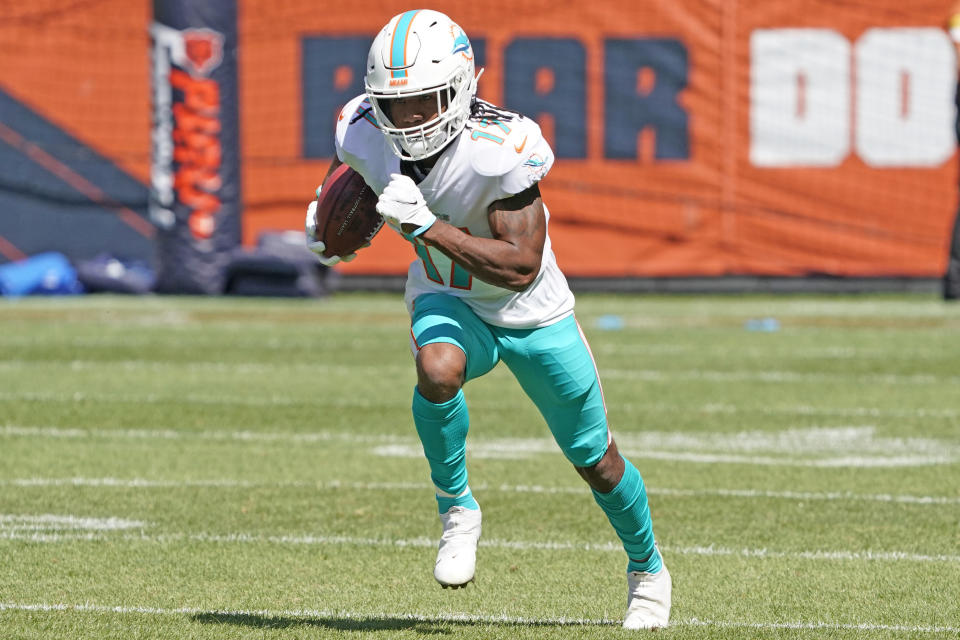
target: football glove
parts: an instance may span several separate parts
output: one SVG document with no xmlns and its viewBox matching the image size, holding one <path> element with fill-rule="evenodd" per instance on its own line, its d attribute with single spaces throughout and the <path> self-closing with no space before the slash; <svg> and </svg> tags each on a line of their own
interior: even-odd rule
<svg viewBox="0 0 960 640">
<path fill-rule="evenodd" d="M 320 262 L 326 266 L 330 267 L 342 261 L 348 262 L 356 258 L 357 253 L 351 253 L 345 256 L 333 256 L 329 257 L 322 255 L 326 248 L 325 244 L 322 240 L 318 240 L 316 236 L 317 227 L 316 213 L 318 201 L 315 199 L 309 203 L 306 214 L 305 225 L 306 244 L 309 249 L 316 254 Z M 317 187 L 316 193 L 318 199 L 323 185 Z"/>
<path fill-rule="evenodd" d="M 427 206 L 421 191 L 410 177 L 399 174 L 391 174 L 391 180 L 380 196 L 376 207 L 377 211 L 391 227 L 403 233 L 401 225 L 410 224 L 417 228 L 410 234 L 417 237 L 431 227 L 437 219 Z"/>
</svg>

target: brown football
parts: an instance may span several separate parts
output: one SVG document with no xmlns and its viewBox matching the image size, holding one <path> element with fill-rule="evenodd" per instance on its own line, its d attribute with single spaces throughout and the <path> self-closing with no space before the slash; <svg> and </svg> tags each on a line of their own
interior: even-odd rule
<svg viewBox="0 0 960 640">
<path fill-rule="evenodd" d="M 317 222 L 316 231 L 317 239 L 322 240 L 326 247 L 323 255 L 327 257 L 344 256 L 356 251 L 372 240 L 382 226 L 384 220 L 376 210 L 378 196 L 365 182 L 362 176 L 347 165 L 342 163 L 334 172 L 326 182 L 318 198 L 316 217 Z"/>
</svg>

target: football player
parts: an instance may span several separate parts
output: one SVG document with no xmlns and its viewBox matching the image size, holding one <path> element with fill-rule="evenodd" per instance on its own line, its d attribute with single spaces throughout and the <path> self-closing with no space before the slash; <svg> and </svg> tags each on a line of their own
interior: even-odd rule
<svg viewBox="0 0 960 640">
<path fill-rule="evenodd" d="M 387 223 L 410 243 L 416 258 L 409 267 L 404 299 L 411 317 L 411 343 L 418 379 L 412 402 L 413 419 L 435 484 L 442 530 L 433 576 L 444 587 L 463 587 L 474 578 L 477 542 L 481 533 L 481 510 L 469 487 L 464 451 L 469 419 L 462 386 L 504 361 L 543 416 L 561 450 L 592 489 L 594 497 L 622 541 L 627 555 L 628 607 L 623 627 L 648 630 L 667 626 L 671 603 L 671 577 L 656 546 L 644 484 L 638 470 L 620 454 L 608 427 L 602 391 L 590 350 L 574 316 L 574 298 L 554 258 L 548 233 L 548 213 L 538 187 L 555 159 L 536 122 L 476 98 L 474 51 L 464 31 L 446 15 L 432 10 L 412 10 L 393 17 L 372 42 L 366 66 L 365 92 L 343 107 L 336 129 L 336 156 L 327 175 L 346 162 L 380 195 L 377 210 Z M 308 244 L 319 256 L 326 247 L 313 235 L 316 202 L 307 209 Z M 338 261 L 320 256 L 326 265 Z"/>
</svg>

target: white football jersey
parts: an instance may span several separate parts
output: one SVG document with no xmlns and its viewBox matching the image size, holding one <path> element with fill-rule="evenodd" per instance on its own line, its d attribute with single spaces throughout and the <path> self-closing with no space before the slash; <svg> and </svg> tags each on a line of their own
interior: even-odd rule
<svg viewBox="0 0 960 640">
<path fill-rule="evenodd" d="M 430 172 L 418 185 L 430 210 L 440 219 L 474 236 L 492 238 L 487 209 L 491 203 L 521 192 L 542 179 L 552 166 L 554 157 L 537 124 L 528 118 L 516 114 L 512 119 L 501 122 L 495 116 L 471 118 L 459 136 L 447 146 Z M 405 298 L 409 309 L 417 296 L 432 292 L 458 296 L 484 321 L 497 326 L 523 328 L 547 326 L 573 312 L 574 299 L 565 278 L 558 268 L 547 233 L 539 275 L 526 290 L 517 292 L 486 283 L 473 276 L 434 247 L 430 247 L 418 238 L 411 240 L 418 259 L 409 266 Z M 365 94 L 348 102 L 340 114 L 336 134 L 336 151 L 339 159 L 361 174 L 369 186 L 379 194 L 388 185 L 391 174 L 400 173 L 400 161 L 379 129 Z"/>
</svg>

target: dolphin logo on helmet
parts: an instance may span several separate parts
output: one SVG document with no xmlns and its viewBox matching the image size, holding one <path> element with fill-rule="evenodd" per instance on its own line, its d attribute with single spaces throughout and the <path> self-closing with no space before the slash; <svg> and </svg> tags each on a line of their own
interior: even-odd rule
<svg viewBox="0 0 960 640">
<path fill-rule="evenodd" d="M 456 26 L 457 33 L 455 34 L 454 39 L 453 49 L 452 53 L 463 53 L 464 57 L 472 60 L 473 56 L 471 50 L 471 45 L 465 33 Z M 471 52 L 468 57 L 467 52 Z"/>
</svg>

